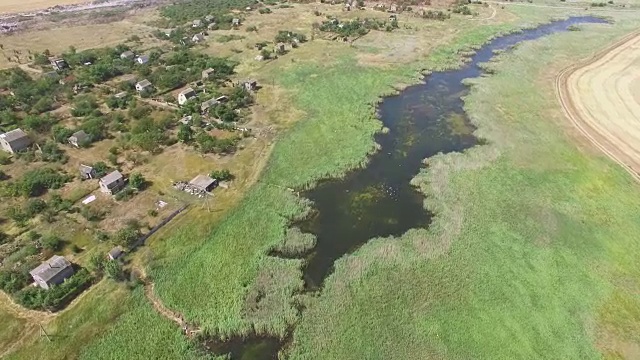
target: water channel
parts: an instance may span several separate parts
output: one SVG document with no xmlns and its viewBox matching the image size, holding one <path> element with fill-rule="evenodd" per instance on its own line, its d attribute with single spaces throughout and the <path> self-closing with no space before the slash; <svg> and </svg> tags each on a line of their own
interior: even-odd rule
<svg viewBox="0 0 640 360">
<path fill-rule="evenodd" d="M 469 92 L 462 80 L 482 76 L 482 71 L 477 65 L 491 60 L 497 50 L 505 50 L 523 41 L 532 40 L 554 33 L 565 31 L 572 25 L 588 23 L 607 23 L 602 19 L 591 17 L 573 17 L 568 19 L 547 24 L 531 29 L 497 38 L 482 47 L 463 67 L 451 71 L 435 72 L 425 77 L 422 83 L 408 87 L 396 95 L 384 98 L 378 108 L 379 117 L 389 132 L 376 136 L 376 141 L 382 148 L 371 157 L 367 167 L 352 171 L 344 178 L 324 181 L 303 195 L 314 202 L 315 215 L 298 225 L 304 231 L 317 235 L 317 246 L 307 259 L 304 276 L 309 290 L 320 289 L 325 278 L 332 271 L 334 262 L 344 255 L 352 252 L 372 238 L 401 235 L 411 228 L 428 227 L 432 215 L 423 206 L 424 196 L 409 184 L 422 168 L 424 159 L 439 153 L 459 152 L 478 144 L 479 140 L 472 135 L 474 129 L 464 111 L 462 98 Z M 281 344 L 261 338 L 249 338 L 228 349 L 232 359 L 276 359 Z"/>
</svg>

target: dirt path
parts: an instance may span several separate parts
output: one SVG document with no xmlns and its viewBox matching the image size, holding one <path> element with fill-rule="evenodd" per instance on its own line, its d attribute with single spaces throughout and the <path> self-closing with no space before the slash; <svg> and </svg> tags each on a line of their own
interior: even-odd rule
<svg viewBox="0 0 640 360">
<path fill-rule="evenodd" d="M 585 137 L 610 158 L 619 164 L 637 180 L 640 181 L 640 62 L 636 60 L 640 57 L 640 30 L 626 36 L 587 60 L 564 69 L 556 78 L 556 93 L 567 117 Z"/>
<path fill-rule="evenodd" d="M 158 297 L 154 294 L 154 283 L 148 279 L 145 272 L 140 268 L 134 268 L 134 270 L 140 274 L 140 278 L 144 285 L 144 291 L 145 295 L 157 312 L 164 317 L 179 325 L 183 331 L 185 335 L 190 337 L 193 336 L 201 331 L 201 329 L 195 325 L 185 321 L 182 315 L 166 307 Z"/>
</svg>

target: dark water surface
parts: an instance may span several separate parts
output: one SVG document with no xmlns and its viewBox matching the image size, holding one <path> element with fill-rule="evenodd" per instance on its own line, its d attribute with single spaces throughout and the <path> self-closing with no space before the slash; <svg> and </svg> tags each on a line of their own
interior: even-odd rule
<svg viewBox="0 0 640 360">
<path fill-rule="evenodd" d="M 376 136 L 376 141 L 382 148 L 371 157 L 367 167 L 349 173 L 345 178 L 321 182 L 318 186 L 304 195 L 313 201 L 316 215 L 297 225 L 305 232 L 311 232 L 317 236 L 317 246 L 308 258 L 308 263 L 303 272 L 309 290 L 319 289 L 327 275 L 332 271 L 335 260 L 355 250 L 372 238 L 401 235 L 411 228 L 427 228 L 432 215 L 423 208 L 424 196 L 409 184 L 411 179 L 416 176 L 423 166 L 423 160 L 438 153 L 459 152 L 478 144 L 479 140 L 472 135 L 473 129 L 464 111 L 461 98 L 468 93 L 468 88 L 462 84 L 462 80 L 477 77 L 483 74 L 477 64 L 489 61 L 494 55 L 494 51 L 507 49 L 520 42 L 539 38 L 556 32 L 567 31 L 567 26 L 583 23 L 607 23 L 602 19 L 591 17 L 572 17 L 518 33 L 495 39 L 480 49 L 465 66 L 457 70 L 437 72 L 427 76 L 421 84 L 408 87 L 397 95 L 384 98 L 378 110 L 381 120 L 390 132 Z M 250 337 L 243 339 L 236 338 L 214 347 L 213 351 L 219 354 L 230 353 L 232 359 L 277 359 L 278 352 L 284 344 L 273 338 Z"/>
</svg>

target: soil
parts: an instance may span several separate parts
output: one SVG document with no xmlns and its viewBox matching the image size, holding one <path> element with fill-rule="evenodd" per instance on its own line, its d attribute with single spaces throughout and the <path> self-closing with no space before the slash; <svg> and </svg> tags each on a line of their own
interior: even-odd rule
<svg viewBox="0 0 640 360">
<path fill-rule="evenodd" d="M 640 95 L 640 47 L 640 30 L 625 37 L 586 61 L 569 67 L 561 72 L 556 79 L 557 95 L 567 116 L 580 132 L 596 147 L 630 173 L 635 179 L 640 181 Z"/>
</svg>

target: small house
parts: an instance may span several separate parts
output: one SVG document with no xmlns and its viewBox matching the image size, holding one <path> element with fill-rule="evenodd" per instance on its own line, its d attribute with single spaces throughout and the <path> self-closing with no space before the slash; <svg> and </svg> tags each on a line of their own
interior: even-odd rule
<svg viewBox="0 0 640 360">
<path fill-rule="evenodd" d="M 192 42 L 195 43 L 199 43 L 205 40 L 205 36 L 201 33 L 200 33 L 193 35 L 193 37 L 191 39 Z"/>
<path fill-rule="evenodd" d="M 148 63 L 150 59 L 148 55 L 141 55 L 136 58 L 136 62 L 141 65 L 147 64 Z"/>
<path fill-rule="evenodd" d="M 394 4 L 392 4 L 391 6 L 390 4 L 389 11 L 392 12 L 396 12 L 398 11 L 398 7 Z"/>
<path fill-rule="evenodd" d="M 205 16 L 205 21 L 209 23 L 213 22 L 215 19 L 216 18 L 212 15 L 209 15 Z"/>
<path fill-rule="evenodd" d="M 278 43 L 275 48 L 276 50 L 276 52 L 280 53 L 284 53 L 285 51 L 285 44 L 283 43 Z"/>
<path fill-rule="evenodd" d="M 192 121 L 192 116 L 190 115 L 184 117 L 179 120 L 180 123 L 186 125 L 190 125 Z"/>
<path fill-rule="evenodd" d="M 179 93 L 178 97 L 178 101 L 179 105 L 183 105 L 189 101 L 191 99 L 196 97 L 196 92 L 191 88 L 187 88 Z"/>
<path fill-rule="evenodd" d="M 199 190 L 206 192 L 208 192 L 216 187 L 218 182 L 217 180 L 205 175 L 198 175 L 190 181 L 189 184 L 193 187 Z"/>
<path fill-rule="evenodd" d="M 215 99 L 217 101 L 221 103 L 224 103 L 228 101 L 230 99 L 227 96 L 223 95 Z"/>
<path fill-rule="evenodd" d="M 211 23 L 207 26 L 208 31 L 209 30 L 217 30 L 218 28 L 218 27 L 217 23 L 213 22 Z"/>
<path fill-rule="evenodd" d="M 70 262 L 63 257 L 58 255 L 55 255 L 31 271 L 30 274 L 38 286 L 44 289 L 48 289 L 53 285 L 61 284 L 64 280 L 70 277 L 75 273 Z"/>
<path fill-rule="evenodd" d="M 125 91 L 121 91 L 123 92 L 120 92 L 114 95 L 115 98 L 118 99 L 122 99 L 127 97 L 128 93 Z"/>
<path fill-rule="evenodd" d="M 122 53 L 121 52 L 120 58 L 124 60 L 127 59 L 133 59 L 135 55 L 132 51 L 126 51 Z"/>
<path fill-rule="evenodd" d="M 201 103 L 201 112 L 203 113 L 207 112 L 216 105 L 218 104 L 218 100 L 217 102 L 215 99 L 211 99 Z"/>
<path fill-rule="evenodd" d="M 246 91 L 253 91 L 257 89 L 257 81 L 255 80 L 246 80 L 248 81 L 244 81 L 242 85 Z"/>
<path fill-rule="evenodd" d="M 233 18 L 232 21 L 232 26 L 236 27 L 240 26 L 241 22 L 239 18 Z"/>
<path fill-rule="evenodd" d="M 116 246 L 108 252 L 108 256 L 109 260 L 116 260 L 123 256 L 124 254 L 124 252 L 120 246 Z"/>
<path fill-rule="evenodd" d="M 89 143 L 91 141 L 91 137 L 83 130 L 81 130 L 74 133 L 68 138 L 68 142 L 72 145 L 76 147 L 80 147 L 85 145 Z"/>
<path fill-rule="evenodd" d="M 123 175 L 117 170 L 112 172 L 101 178 L 99 182 L 100 186 L 100 190 L 105 193 L 112 194 L 116 193 L 124 187 L 125 183 Z"/>
<path fill-rule="evenodd" d="M 394 22 L 392 21 L 397 21 L 397 15 L 395 14 L 391 14 L 389 17 L 389 21 Z"/>
<path fill-rule="evenodd" d="M 211 78 L 215 71 L 213 68 L 209 68 L 207 69 L 202 71 L 202 79 L 205 80 L 206 80 Z"/>
<path fill-rule="evenodd" d="M 94 168 L 90 166 L 81 164 L 79 167 L 80 176 L 85 180 L 94 179 L 96 175 L 96 172 Z"/>
<path fill-rule="evenodd" d="M 135 84 L 136 91 L 140 93 L 150 91 L 153 89 L 153 86 L 149 80 L 145 79 Z"/>
<path fill-rule="evenodd" d="M 52 67 L 57 70 L 61 70 L 68 69 L 69 67 L 68 63 L 63 59 L 57 58 L 50 60 L 50 62 Z"/>
<path fill-rule="evenodd" d="M 197 28 L 202 26 L 202 20 L 198 19 L 194 20 L 193 19 L 192 26 L 193 28 Z"/>
<path fill-rule="evenodd" d="M 0 134 L 0 147 L 5 151 L 10 153 L 14 153 L 24 149 L 28 147 L 32 144 L 32 141 L 26 133 L 22 130 L 18 128 L 2 134 Z"/>
</svg>

